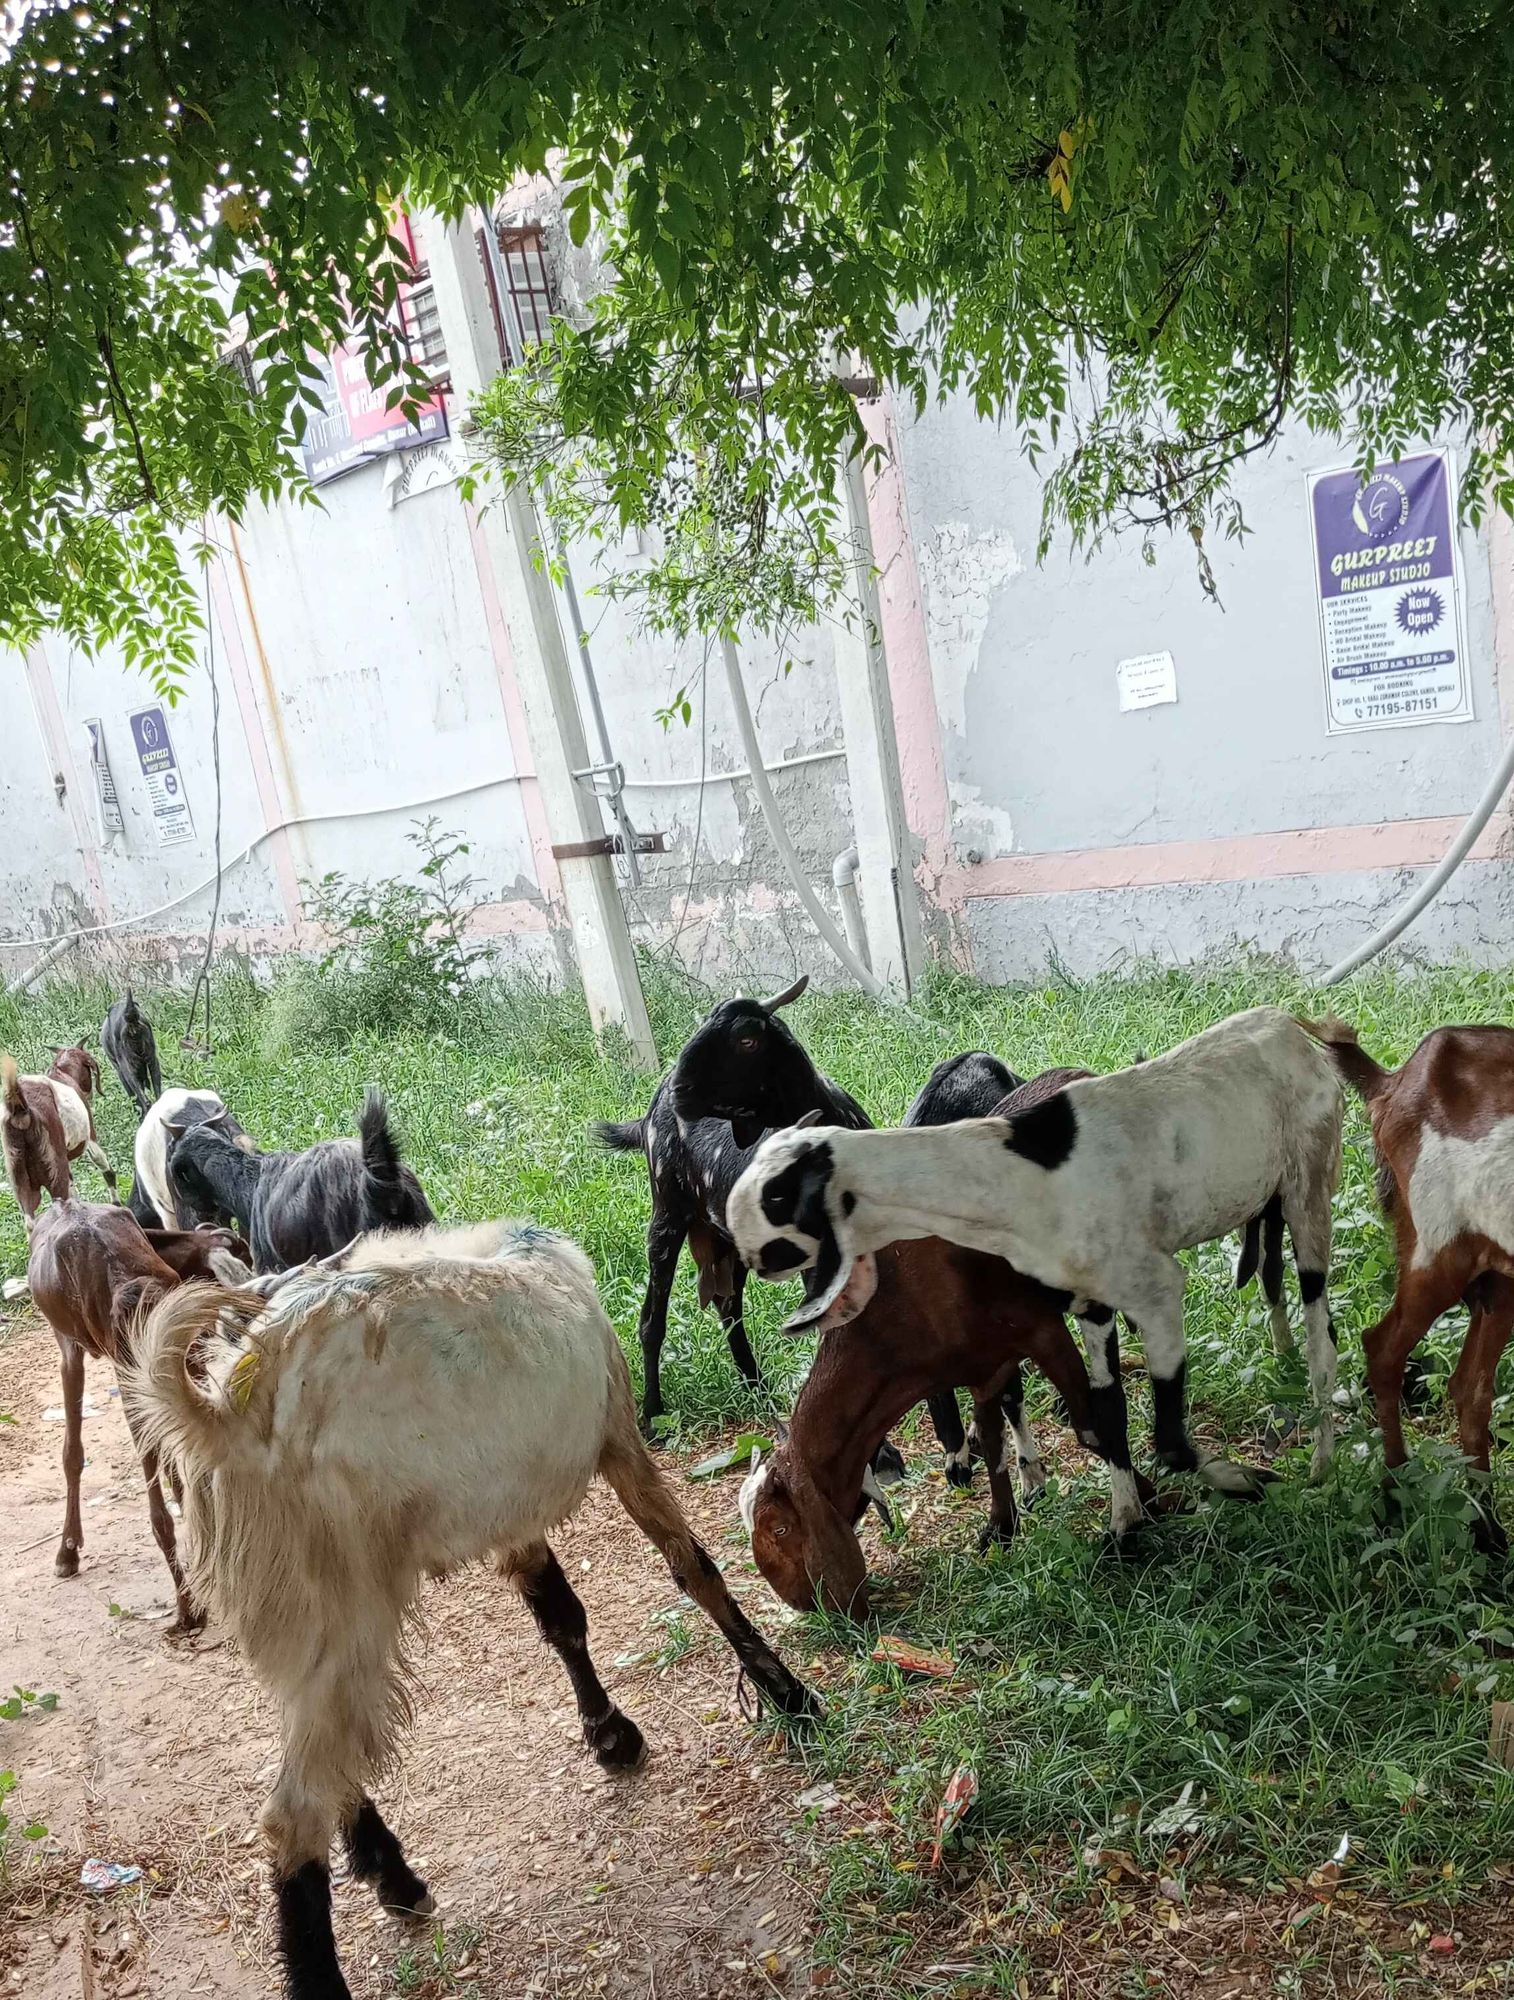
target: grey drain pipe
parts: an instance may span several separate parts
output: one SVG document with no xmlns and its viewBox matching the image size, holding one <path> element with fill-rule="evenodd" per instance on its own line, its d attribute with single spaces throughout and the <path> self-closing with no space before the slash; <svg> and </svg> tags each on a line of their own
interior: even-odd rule
<svg viewBox="0 0 1514 2000">
<path fill-rule="evenodd" d="M 780 815 L 768 780 L 744 684 L 738 652 L 729 636 L 721 638 L 722 654 L 729 690 L 752 782 L 767 829 L 798 895 L 828 948 L 867 994 L 879 999 L 887 998 L 885 987 L 837 928 L 810 881 Z"/>
<path fill-rule="evenodd" d="M 1319 983 L 1322 988 L 1332 987 L 1381 952 L 1411 924 L 1455 874 L 1495 810 L 1514 775 L 1514 737 L 1511 738 L 1482 795 L 1440 864 L 1371 937 L 1332 967 Z"/>
</svg>

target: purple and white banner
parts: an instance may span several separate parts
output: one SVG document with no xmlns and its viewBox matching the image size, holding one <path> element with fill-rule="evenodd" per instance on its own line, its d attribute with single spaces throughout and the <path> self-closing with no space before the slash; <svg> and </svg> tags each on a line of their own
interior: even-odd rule
<svg viewBox="0 0 1514 2000">
<path fill-rule="evenodd" d="M 158 843 L 167 846 L 195 841 L 193 821 L 162 706 L 156 704 L 130 714 L 129 721 L 139 764 L 147 787 Z"/>
<path fill-rule="evenodd" d="M 1472 718 L 1458 563 L 1454 461 L 1449 451 L 1439 449 L 1378 465 L 1365 480 L 1352 468 L 1307 476 L 1321 622 L 1328 730 L 1332 733 Z"/>
</svg>

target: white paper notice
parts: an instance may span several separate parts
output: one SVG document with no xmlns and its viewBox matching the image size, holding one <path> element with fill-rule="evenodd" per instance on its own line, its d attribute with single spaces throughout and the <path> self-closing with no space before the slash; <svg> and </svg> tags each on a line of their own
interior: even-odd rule
<svg viewBox="0 0 1514 2000">
<path fill-rule="evenodd" d="M 1176 702 L 1177 694 L 1174 660 L 1170 652 L 1163 651 L 1122 660 L 1117 665 L 1117 681 L 1120 711 L 1130 711 Z"/>
<path fill-rule="evenodd" d="M 124 830 L 124 821 L 115 788 L 104 738 L 103 723 L 99 718 L 88 718 L 84 725 L 89 735 L 91 766 L 95 781 L 98 823 L 102 845 L 107 845 Z"/>
</svg>

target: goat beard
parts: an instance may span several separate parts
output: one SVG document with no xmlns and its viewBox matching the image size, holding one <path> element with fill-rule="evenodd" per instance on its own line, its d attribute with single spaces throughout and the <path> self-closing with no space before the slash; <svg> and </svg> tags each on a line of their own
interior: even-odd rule
<svg viewBox="0 0 1514 2000">
<path fill-rule="evenodd" d="M 859 1316 L 871 1302 L 878 1285 L 877 1259 L 873 1253 L 865 1252 L 853 1259 L 844 1279 L 828 1293 L 816 1297 L 809 1294 L 801 1308 L 786 1323 L 787 1329 L 798 1331 L 816 1330 L 822 1333 L 848 1324 Z"/>
</svg>

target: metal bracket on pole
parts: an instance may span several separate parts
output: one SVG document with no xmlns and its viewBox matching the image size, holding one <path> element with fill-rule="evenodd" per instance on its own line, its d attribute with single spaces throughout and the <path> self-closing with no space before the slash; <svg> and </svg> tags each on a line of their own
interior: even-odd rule
<svg viewBox="0 0 1514 2000">
<path fill-rule="evenodd" d="M 582 672 L 582 679 L 599 742 L 603 764 L 592 768 L 597 772 L 620 772 L 619 782 L 603 787 L 591 786 L 597 797 L 608 806 L 619 829 L 620 844 L 610 851 L 623 855 L 631 887 L 640 888 L 642 878 L 636 857 L 639 852 L 656 851 L 641 846 L 623 800 L 623 768 L 615 761 L 566 545 L 549 516 L 544 520 L 532 501 L 544 545 L 550 531 L 553 554 L 561 579 L 561 586 Z M 524 362 L 526 351 L 524 326 L 499 246 L 494 214 L 485 206 L 484 240 L 491 278 L 518 362 Z M 574 772 L 581 783 L 585 773 Z"/>
</svg>

